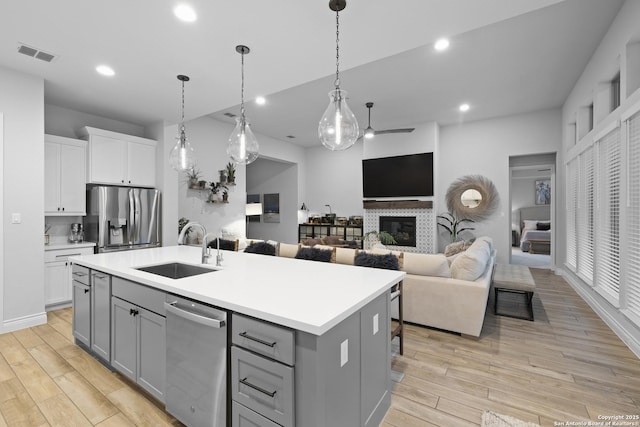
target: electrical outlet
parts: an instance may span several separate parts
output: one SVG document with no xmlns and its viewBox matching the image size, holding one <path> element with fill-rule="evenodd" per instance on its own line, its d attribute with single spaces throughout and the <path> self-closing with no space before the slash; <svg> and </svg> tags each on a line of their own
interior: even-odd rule
<svg viewBox="0 0 640 427">
<path fill-rule="evenodd" d="M 341 357 L 341 367 L 343 367 L 348 361 L 348 339 L 347 339 L 341 343 L 341 349 L 340 347 Z"/>
<path fill-rule="evenodd" d="M 14 224 L 20 224 L 21 222 L 21 214 L 19 213 L 12 213 L 11 218 L 11 223 Z"/>
<path fill-rule="evenodd" d="M 379 329 L 379 315 L 377 312 L 373 317 L 373 335 L 375 335 L 378 333 Z"/>
</svg>

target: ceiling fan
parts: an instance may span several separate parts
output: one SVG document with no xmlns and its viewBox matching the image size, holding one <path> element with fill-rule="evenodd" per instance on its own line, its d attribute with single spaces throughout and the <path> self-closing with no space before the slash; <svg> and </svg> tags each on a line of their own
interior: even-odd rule
<svg viewBox="0 0 640 427">
<path fill-rule="evenodd" d="M 362 136 L 357 139 L 365 138 L 366 139 L 370 139 L 377 135 L 383 134 L 398 133 L 408 133 L 413 132 L 416 128 L 402 128 L 394 129 L 378 130 L 374 130 L 371 126 L 371 109 L 375 103 L 372 102 L 368 102 L 364 105 L 368 108 L 368 125 L 364 132 Z"/>
</svg>

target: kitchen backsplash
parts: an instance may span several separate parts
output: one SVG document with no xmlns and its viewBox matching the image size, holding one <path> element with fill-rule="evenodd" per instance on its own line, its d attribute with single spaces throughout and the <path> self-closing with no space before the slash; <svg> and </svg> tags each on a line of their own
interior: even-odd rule
<svg viewBox="0 0 640 427">
<path fill-rule="evenodd" d="M 73 223 L 82 223 L 82 217 L 80 216 L 59 217 L 55 216 L 45 216 L 45 227 L 50 226 L 48 233 L 49 235 L 49 244 L 59 244 L 68 242 L 72 222 Z"/>
</svg>

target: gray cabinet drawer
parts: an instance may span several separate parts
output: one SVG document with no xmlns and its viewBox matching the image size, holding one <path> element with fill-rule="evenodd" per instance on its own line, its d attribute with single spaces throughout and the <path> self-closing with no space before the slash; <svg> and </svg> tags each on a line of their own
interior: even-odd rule
<svg viewBox="0 0 640 427">
<path fill-rule="evenodd" d="M 236 402 L 232 402 L 232 427 L 280 427 L 279 425 Z"/>
<path fill-rule="evenodd" d="M 112 295 L 132 303 L 165 317 L 164 303 L 166 298 L 166 292 L 151 288 L 119 277 L 113 276 L 112 283 Z"/>
<path fill-rule="evenodd" d="M 82 283 L 86 285 L 89 285 L 89 269 L 86 267 L 75 264 L 74 264 L 72 268 L 72 279 L 78 282 Z"/>
<path fill-rule="evenodd" d="M 294 337 L 295 337 L 293 330 L 259 320 L 234 313 L 232 319 L 232 342 L 237 345 L 289 365 L 294 365 L 295 359 Z"/>
<path fill-rule="evenodd" d="M 294 381 L 293 368 L 246 351 L 236 346 L 232 346 L 231 357 L 232 399 L 252 410 L 285 427 L 292 427 L 294 423 Z"/>
</svg>

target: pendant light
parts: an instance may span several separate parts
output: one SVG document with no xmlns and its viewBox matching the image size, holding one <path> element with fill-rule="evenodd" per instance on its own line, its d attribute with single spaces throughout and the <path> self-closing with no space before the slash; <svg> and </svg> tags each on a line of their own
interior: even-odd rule
<svg viewBox="0 0 640 427">
<path fill-rule="evenodd" d="M 194 152 L 186 137 L 184 121 L 184 83 L 191 79 L 185 75 L 178 75 L 176 78 L 182 82 L 182 113 L 180 127 L 180 132 L 175 145 L 170 152 L 169 161 L 172 168 L 178 171 L 187 171 L 193 168 L 195 164 Z"/>
<path fill-rule="evenodd" d="M 245 117 L 244 96 L 244 55 L 249 53 L 250 49 L 246 46 L 242 45 L 238 45 L 235 50 L 241 54 L 241 116 L 236 119 L 236 125 L 228 141 L 227 153 L 233 161 L 239 164 L 250 164 L 258 158 L 259 145 L 250 127 L 249 123 Z"/>
<path fill-rule="evenodd" d="M 375 132 L 370 123 L 371 123 L 371 109 L 373 106 L 373 102 L 368 102 L 364 105 L 367 107 L 368 111 L 368 125 L 364 132 L 363 136 L 367 139 L 371 139 L 375 136 Z"/>
<path fill-rule="evenodd" d="M 335 89 L 329 92 L 330 103 L 326 110 L 319 123 L 318 132 L 320 140 L 325 147 L 333 151 L 346 149 L 350 147 L 355 143 L 359 136 L 359 127 L 356 119 L 346 102 L 347 92 L 340 89 L 339 70 L 339 11 L 343 10 L 346 6 L 346 0 L 330 0 L 329 4 L 329 8 L 336 12 L 336 78 L 334 83 Z"/>
</svg>

